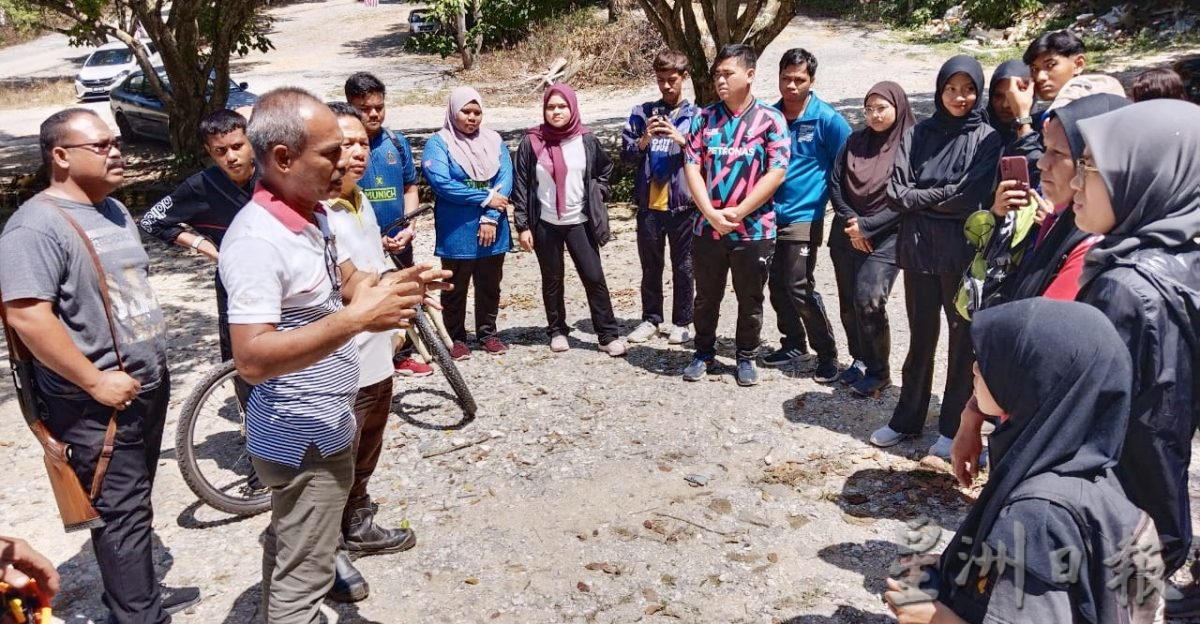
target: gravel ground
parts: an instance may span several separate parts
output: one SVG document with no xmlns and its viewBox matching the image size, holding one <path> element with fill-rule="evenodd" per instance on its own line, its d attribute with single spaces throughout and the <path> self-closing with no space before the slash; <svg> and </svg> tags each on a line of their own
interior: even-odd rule
<svg viewBox="0 0 1200 624">
<path fill-rule="evenodd" d="M 386 448 L 371 488 L 385 525 L 411 522 L 420 544 L 408 553 L 362 559 L 357 563 L 372 585 L 372 597 L 354 606 L 330 605 L 330 619 L 343 622 L 888 622 L 880 597 L 887 568 L 897 555 L 894 537 L 905 521 L 924 516 L 951 532 L 968 506 L 939 461 L 920 458 L 937 431 L 890 449 L 874 449 L 864 440 L 889 417 L 898 393 L 890 389 L 878 400 L 857 400 L 844 389 L 815 385 L 805 368 L 764 371 L 761 386 L 738 388 L 729 369 L 692 385 L 677 377 L 691 350 L 658 341 L 632 347 L 626 359 L 612 359 L 598 351 L 580 284 L 568 276 L 567 307 L 575 329 L 570 352 L 553 355 L 546 346 L 537 267 L 532 253 L 509 255 L 499 325 L 512 350 L 500 357 L 477 353 L 460 365 L 481 407 L 477 419 L 464 421 L 440 375 L 418 380 L 399 379 Z M 215 312 L 209 267 L 197 255 L 148 243 L 155 269 L 152 282 L 168 317 L 174 392 L 154 499 L 160 570 L 168 585 L 200 585 L 205 600 L 175 619 L 184 624 L 250 622 L 257 602 L 261 534 L 268 518 L 233 519 L 199 504 L 180 478 L 171 446 L 179 407 L 201 375 L 216 364 Z M 56 612 L 71 623 L 104 618 L 98 577 L 86 535 L 62 533 L 46 486 L 36 444 L 21 423 L 9 384 L 0 385 L 0 471 L 13 476 L 0 491 L 0 528 L 28 539 L 58 563 L 65 579 Z M 786 47 L 807 46 L 822 61 L 816 91 L 848 113 L 859 105 L 861 94 L 878 79 L 896 78 L 926 107 L 939 60 L 916 47 L 894 44 L 890 33 L 799 17 L 763 57 L 765 78 Z M 356 7 L 350 0 L 285 6 L 278 49 L 258 60 L 261 73 L 312 43 L 311 56 L 287 62 L 317 92 L 337 85 L 332 75 L 303 69 L 359 52 L 332 48 L 316 36 Z M 613 206 L 615 239 L 602 253 L 622 331 L 635 327 L 640 313 L 635 237 L 628 207 Z M 625 93 L 583 93 L 585 120 L 612 128 L 651 88 Z M 888 304 L 893 321 L 892 367 L 898 373 L 908 342 L 901 288 Z M 441 110 L 401 106 L 388 116 L 394 127 L 428 128 L 440 124 Z M 720 359 L 731 364 L 734 303 L 731 291 L 722 309 Z M 532 123 L 528 110 L 491 109 L 489 121 L 509 130 Z M 821 251 L 817 286 L 834 309 L 836 296 L 828 255 Z M 390 24 L 353 23 L 355 39 L 385 36 Z M 431 258 L 431 224 L 426 220 L 417 256 Z M 779 337 L 769 305 L 762 338 L 772 345 Z M 770 97 L 774 80 L 759 80 L 756 92 Z M 941 353 L 934 390 L 940 390 L 945 362 Z"/>
</svg>

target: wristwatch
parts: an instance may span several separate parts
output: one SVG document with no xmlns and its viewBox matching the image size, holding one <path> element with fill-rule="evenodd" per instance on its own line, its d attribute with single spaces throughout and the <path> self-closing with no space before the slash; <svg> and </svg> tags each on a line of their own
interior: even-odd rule
<svg viewBox="0 0 1200 624">
<path fill-rule="evenodd" d="M 1034 119 L 1030 116 L 1024 116 L 1015 118 L 1012 123 L 1013 128 L 1018 128 L 1024 125 L 1032 125 Z"/>
</svg>

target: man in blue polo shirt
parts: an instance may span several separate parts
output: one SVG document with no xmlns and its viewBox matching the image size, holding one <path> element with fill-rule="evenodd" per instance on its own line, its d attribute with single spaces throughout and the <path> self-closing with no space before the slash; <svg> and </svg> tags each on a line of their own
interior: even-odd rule
<svg viewBox="0 0 1200 624">
<path fill-rule="evenodd" d="M 404 135 L 383 127 L 386 116 L 385 99 L 386 90 L 383 83 L 370 72 L 356 72 L 347 79 L 344 88 L 347 101 L 362 114 L 369 139 L 370 153 L 366 170 L 359 185 L 374 209 L 377 221 L 382 229 L 418 208 L 418 176 L 410 144 Z M 403 231 L 392 229 L 383 232 L 384 250 L 390 254 L 398 254 L 404 264 L 413 264 L 413 251 L 410 245 L 414 232 L 411 227 Z M 414 358 L 412 345 L 406 343 L 396 354 L 393 361 L 396 372 L 404 376 L 422 377 L 433 373 L 430 366 Z"/>
<path fill-rule="evenodd" d="M 825 384 L 838 378 L 837 349 L 830 322 L 821 297 L 815 290 L 816 249 L 822 240 L 825 209 L 828 199 L 828 174 L 851 129 L 845 119 L 811 90 L 817 68 L 817 59 L 801 47 L 786 51 L 780 62 L 779 81 L 780 101 L 774 106 L 785 114 L 791 141 L 791 154 L 786 179 L 774 195 L 778 229 L 776 246 L 769 277 L 770 299 L 782 338 L 781 348 L 764 357 L 763 364 L 770 366 L 781 366 L 800 358 L 807 352 L 806 337 L 813 345 L 818 361 L 813 380 Z"/>
</svg>

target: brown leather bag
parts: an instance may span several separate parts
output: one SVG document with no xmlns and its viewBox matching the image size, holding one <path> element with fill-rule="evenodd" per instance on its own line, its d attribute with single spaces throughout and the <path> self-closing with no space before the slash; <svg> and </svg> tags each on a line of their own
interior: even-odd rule
<svg viewBox="0 0 1200 624">
<path fill-rule="evenodd" d="M 27 424 L 43 448 L 46 469 L 65 530 L 69 532 L 101 527 L 105 524 L 94 507 L 93 502 L 98 496 L 112 456 L 117 425 L 117 410 L 113 409 L 89 490 L 85 491 L 79 478 L 69 461 L 73 448 L 54 437 L 40 418 L 34 369 L 35 357 L 14 329 L 8 324 L 4 306 L 0 302 L 0 321 L 3 325 L 14 383 L 20 407 Z M 59 208 L 60 214 L 76 230 L 88 250 L 95 268 L 119 369 L 125 371 L 120 353 L 106 277 L 94 246 L 84 230 L 66 211 Z"/>
</svg>

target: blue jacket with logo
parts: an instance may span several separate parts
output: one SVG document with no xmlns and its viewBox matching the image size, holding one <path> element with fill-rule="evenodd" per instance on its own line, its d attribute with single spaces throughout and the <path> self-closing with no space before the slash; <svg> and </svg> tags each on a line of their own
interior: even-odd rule
<svg viewBox="0 0 1200 624">
<path fill-rule="evenodd" d="M 374 208 L 377 220 L 382 229 L 404 216 L 404 190 L 406 186 L 416 184 L 418 180 L 412 149 L 404 135 L 385 129 L 370 141 L 370 154 L 364 175 L 359 184 Z M 390 231 L 383 234 L 394 236 L 397 231 Z"/>
<path fill-rule="evenodd" d="M 823 220 L 829 196 L 828 176 L 842 147 L 851 133 L 851 126 L 836 110 L 813 92 L 802 116 L 787 123 L 792 142 L 790 162 L 785 180 L 774 195 L 777 224 L 782 227 L 793 223 L 816 222 Z M 780 100 L 774 106 L 782 112 L 784 103 Z"/>
<path fill-rule="evenodd" d="M 670 108 L 660 99 L 634 106 L 622 134 L 622 147 L 620 155 L 622 161 L 639 167 L 635 180 L 635 202 L 640 210 L 648 210 L 651 160 L 648 154 L 653 150 L 662 150 L 668 159 L 671 175 L 669 190 L 668 210 L 671 214 L 682 213 L 695 207 L 685 176 L 683 148 L 667 138 L 655 138 L 645 151 L 638 149 L 638 142 L 648 126 L 648 121 L 656 107 Z M 687 139 L 697 108 L 687 100 L 682 100 L 669 115 L 677 130 Z"/>
</svg>

